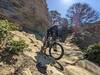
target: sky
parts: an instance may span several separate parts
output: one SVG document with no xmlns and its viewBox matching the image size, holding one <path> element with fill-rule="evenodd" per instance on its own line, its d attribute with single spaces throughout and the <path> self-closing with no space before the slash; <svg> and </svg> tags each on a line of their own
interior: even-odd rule
<svg viewBox="0 0 100 75">
<path fill-rule="evenodd" d="M 47 0 L 47 4 L 48 4 L 49 11 L 52 10 L 56 10 L 60 13 L 61 13 L 62 18 L 63 17 L 67 17 L 65 16 L 69 7 L 74 3 L 80 2 L 89 4 L 93 9 L 98 11 L 99 13 L 100 11 L 100 0 Z"/>
</svg>

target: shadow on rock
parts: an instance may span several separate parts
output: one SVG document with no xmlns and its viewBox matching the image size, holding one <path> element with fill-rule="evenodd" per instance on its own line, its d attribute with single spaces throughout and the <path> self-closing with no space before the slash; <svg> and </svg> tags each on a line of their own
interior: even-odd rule
<svg viewBox="0 0 100 75">
<path fill-rule="evenodd" d="M 48 64 L 53 65 L 56 63 L 55 59 L 41 52 L 37 52 L 37 56 L 35 57 L 37 61 L 37 65 L 36 66 L 39 72 L 44 73 L 42 74 L 47 74 L 47 65 L 50 65 Z"/>
<path fill-rule="evenodd" d="M 54 66 L 55 68 L 61 71 L 65 70 L 63 69 L 65 68 L 61 65 L 62 64 L 56 61 L 56 64 Z"/>
<path fill-rule="evenodd" d="M 16 64 L 14 63 L 18 60 L 15 58 L 14 57 L 15 55 L 11 53 L 6 51 L 2 51 L 1 53 L 0 51 L 0 62 L 3 62 L 10 65 L 12 64 Z"/>
<path fill-rule="evenodd" d="M 41 52 L 37 52 L 37 56 L 35 57 L 37 61 L 36 68 L 37 66 L 38 71 L 42 73 L 43 74 L 47 74 L 47 65 L 51 65 L 55 67 L 57 69 L 61 71 L 65 70 L 64 69 L 62 65 L 53 58 L 48 55 L 45 54 Z"/>
</svg>

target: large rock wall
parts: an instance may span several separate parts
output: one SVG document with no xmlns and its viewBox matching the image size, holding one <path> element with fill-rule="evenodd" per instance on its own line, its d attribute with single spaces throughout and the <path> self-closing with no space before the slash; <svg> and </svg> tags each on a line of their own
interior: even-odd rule
<svg viewBox="0 0 100 75">
<path fill-rule="evenodd" d="M 46 30 L 48 23 L 48 10 L 47 5 L 45 0 L 0 0 L 0 15 L 4 16 L 9 20 L 15 23 L 20 25 L 24 30 L 31 31 L 42 32 Z"/>
</svg>

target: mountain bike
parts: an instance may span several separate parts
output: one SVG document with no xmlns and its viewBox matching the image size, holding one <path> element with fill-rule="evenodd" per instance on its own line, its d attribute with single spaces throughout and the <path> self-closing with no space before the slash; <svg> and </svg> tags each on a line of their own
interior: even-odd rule
<svg viewBox="0 0 100 75">
<path fill-rule="evenodd" d="M 55 39 L 55 35 L 54 38 L 50 36 L 49 36 L 45 43 L 45 45 L 41 48 L 46 50 L 48 47 L 49 51 L 49 55 L 55 59 L 56 60 L 58 60 L 62 58 L 64 54 L 64 49 L 62 45 L 58 42 L 58 39 Z"/>
</svg>

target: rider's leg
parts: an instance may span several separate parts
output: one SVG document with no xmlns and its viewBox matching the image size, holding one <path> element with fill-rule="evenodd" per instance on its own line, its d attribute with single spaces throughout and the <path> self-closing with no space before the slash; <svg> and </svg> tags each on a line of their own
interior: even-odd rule
<svg viewBox="0 0 100 75">
<path fill-rule="evenodd" d="M 52 36 L 54 41 L 57 41 L 58 39 L 58 28 L 56 26 L 53 32 L 54 34 Z M 54 51 L 57 51 L 57 47 L 55 43 L 53 47 Z"/>
<path fill-rule="evenodd" d="M 47 30 L 47 32 L 45 36 L 43 41 L 43 45 L 41 49 L 42 52 L 45 53 L 47 48 L 47 41 L 50 34 L 50 30 Z"/>
<path fill-rule="evenodd" d="M 43 42 L 43 46 L 41 48 L 41 52 L 45 53 L 46 47 L 46 43 L 47 37 L 45 35 Z"/>
</svg>

